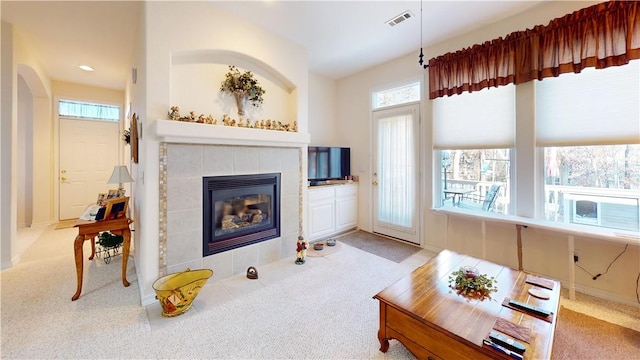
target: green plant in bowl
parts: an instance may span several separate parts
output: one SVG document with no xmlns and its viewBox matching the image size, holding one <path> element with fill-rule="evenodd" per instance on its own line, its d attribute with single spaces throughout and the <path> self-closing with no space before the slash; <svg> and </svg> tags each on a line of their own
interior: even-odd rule
<svg viewBox="0 0 640 360">
<path fill-rule="evenodd" d="M 112 234 L 112 233 L 106 231 L 101 233 L 98 237 L 98 244 L 104 248 L 110 248 L 114 247 L 119 246 L 123 243 L 123 236 L 121 235 Z"/>
<path fill-rule="evenodd" d="M 455 290 L 458 294 L 469 298 L 482 300 L 486 298 L 491 298 L 490 294 L 498 290 L 496 286 L 497 282 L 494 277 L 489 277 L 484 274 L 480 274 L 476 268 L 465 266 L 453 272 L 449 277 L 449 287 Z"/>
</svg>

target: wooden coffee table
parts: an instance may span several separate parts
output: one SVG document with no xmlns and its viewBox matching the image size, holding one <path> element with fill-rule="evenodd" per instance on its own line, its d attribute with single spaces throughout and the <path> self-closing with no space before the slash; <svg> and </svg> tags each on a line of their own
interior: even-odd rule
<svg viewBox="0 0 640 360">
<path fill-rule="evenodd" d="M 483 344 L 483 339 L 488 337 L 498 316 L 520 326 L 531 329 L 529 343 L 518 341 L 527 347 L 523 359 L 550 359 L 559 305 L 560 283 L 554 280 L 550 280 L 552 291 L 526 282 L 528 273 L 451 251 L 444 250 L 424 265 L 374 296 L 380 303 L 380 325 L 378 336 L 381 346 L 380 351 L 387 352 L 390 339 L 398 340 L 419 359 L 513 359 L 508 356 L 498 352 Z M 449 274 L 463 266 L 472 266 L 477 268 L 481 274 L 496 277 L 498 291 L 491 294 L 491 299 L 479 300 L 469 300 L 448 287 Z M 504 306 L 502 303 L 505 297 L 554 312 L 551 322 Z M 533 288 L 541 290 L 549 296 L 548 301 L 530 296 L 528 290 Z"/>
</svg>

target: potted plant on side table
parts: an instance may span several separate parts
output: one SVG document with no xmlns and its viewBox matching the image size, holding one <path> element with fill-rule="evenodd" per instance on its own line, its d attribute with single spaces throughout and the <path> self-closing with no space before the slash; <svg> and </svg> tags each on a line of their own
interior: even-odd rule
<svg viewBox="0 0 640 360">
<path fill-rule="evenodd" d="M 122 235 L 117 235 L 112 233 L 108 231 L 103 231 L 98 237 L 97 243 L 102 248 L 98 251 L 96 251 L 96 255 L 103 258 L 104 262 L 108 265 L 111 261 L 111 257 L 116 256 L 120 254 L 120 249 L 123 243 L 124 239 Z"/>
</svg>

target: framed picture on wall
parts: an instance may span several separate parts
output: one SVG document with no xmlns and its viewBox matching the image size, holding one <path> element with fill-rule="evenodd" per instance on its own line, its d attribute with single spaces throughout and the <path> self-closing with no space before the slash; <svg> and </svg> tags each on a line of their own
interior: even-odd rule
<svg viewBox="0 0 640 360">
<path fill-rule="evenodd" d="M 138 162 L 138 139 L 139 137 L 138 132 L 139 134 L 138 127 L 138 117 L 136 113 L 133 113 L 131 121 L 131 154 L 133 162 L 137 164 Z"/>
</svg>

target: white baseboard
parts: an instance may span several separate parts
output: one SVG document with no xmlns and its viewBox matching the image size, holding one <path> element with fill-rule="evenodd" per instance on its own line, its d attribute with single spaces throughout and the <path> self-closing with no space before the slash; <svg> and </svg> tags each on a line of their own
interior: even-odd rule
<svg viewBox="0 0 640 360">
<path fill-rule="evenodd" d="M 158 301 L 155 296 L 155 294 L 149 294 L 151 295 L 141 296 L 141 305 L 145 307 L 154 303 Z"/>
<path fill-rule="evenodd" d="M 136 274 L 138 281 L 137 281 L 139 293 L 141 298 L 141 304 L 144 308 L 145 307 L 152 304 L 158 300 L 155 297 L 155 293 L 153 294 L 144 295 L 144 291 L 142 281 L 139 279 L 143 279 L 142 278 L 139 273 L 137 267 L 135 267 Z"/>
<path fill-rule="evenodd" d="M 55 223 L 53 222 L 47 221 L 49 222 L 32 223 L 30 226 L 30 228 L 39 229 L 45 229 Z"/>
<path fill-rule="evenodd" d="M 431 252 L 438 253 L 445 249 L 436 246 L 425 244 L 426 245 L 422 245 L 422 248 L 426 250 Z"/>
<path fill-rule="evenodd" d="M 622 304 L 633 306 L 640 307 L 636 299 L 623 298 L 616 294 L 598 289 L 582 285 L 576 284 L 575 287 L 576 291 L 584 294 L 611 301 Z"/>
<path fill-rule="evenodd" d="M 7 269 L 12 267 L 20 262 L 20 256 L 17 256 L 15 257 L 9 261 L 2 262 L 0 265 L 0 270 L 2 270 Z"/>
</svg>

